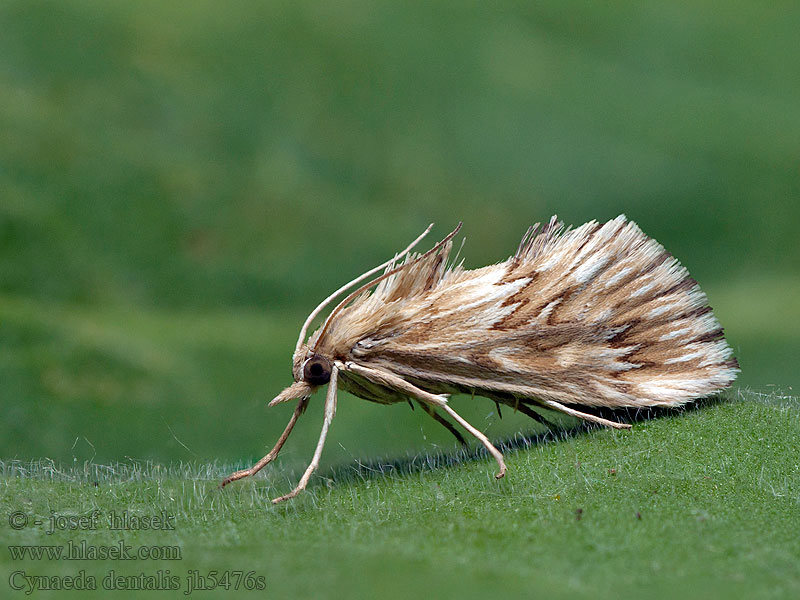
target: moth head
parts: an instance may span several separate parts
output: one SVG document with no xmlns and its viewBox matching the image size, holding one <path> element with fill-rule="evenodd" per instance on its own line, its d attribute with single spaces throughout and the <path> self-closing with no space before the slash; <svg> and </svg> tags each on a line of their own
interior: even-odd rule
<svg viewBox="0 0 800 600">
<path fill-rule="evenodd" d="M 396 267 L 398 261 L 409 254 L 414 246 L 425 237 L 431 228 L 432 224 L 405 249 L 390 259 L 349 282 L 322 301 L 309 315 L 301 328 L 293 356 L 293 377 L 295 382 L 270 402 L 270 406 L 292 399 L 309 397 L 316 387 L 326 384 L 330 381 L 333 370 L 332 357 L 336 355 L 328 346 L 329 356 L 324 355 L 326 334 L 329 325 L 335 316 L 354 299 L 374 285 L 401 270 L 419 262 L 437 251 L 456 235 L 461 226 L 460 222 L 458 227 L 443 240 L 426 253 Z M 384 274 L 363 285 L 351 293 L 336 305 L 319 329 L 306 341 L 306 336 L 311 323 L 334 299 L 362 281 L 385 268 Z"/>
<path fill-rule="evenodd" d="M 312 354 L 305 362 L 303 366 L 302 380 L 312 385 L 324 385 L 330 381 L 332 369 L 332 364 L 327 358 L 320 354 Z"/>
<path fill-rule="evenodd" d="M 279 403 L 310 396 L 316 387 L 329 381 L 332 367 L 330 361 L 321 355 L 312 353 L 306 344 L 302 344 L 296 350 L 293 356 L 293 366 L 292 370 L 295 383 L 286 388 L 270 402 L 268 406 L 273 406 Z"/>
<path fill-rule="evenodd" d="M 302 344 L 293 355 L 293 366 L 292 370 L 295 383 L 285 389 L 268 404 L 273 406 L 279 403 L 291 400 L 310 396 L 317 386 L 326 384 L 330 381 L 333 365 L 332 360 L 324 355 L 311 351 L 306 344 Z"/>
<path fill-rule="evenodd" d="M 434 224 L 432 224 L 404 250 L 385 262 L 364 273 L 346 284 L 325 299 L 309 314 L 300 331 L 293 357 L 293 375 L 296 383 L 306 381 L 315 385 L 320 385 L 329 381 L 332 368 L 330 359 L 318 360 L 310 362 L 306 371 L 306 363 L 316 356 L 320 356 L 318 350 L 320 341 L 325 338 L 325 334 L 331 321 L 338 312 L 363 292 L 394 273 L 408 266 L 411 263 L 395 266 L 398 261 L 409 254 L 414 246 L 425 237 Z M 337 304 L 325 320 L 322 326 L 306 341 L 306 336 L 312 323 L 333 300 L 357 284 L 385 268 L 388 269 L 385 273 L 359 288 Z M 461 224 L 454 231 L 427 253 L 415 259 L 415 263 L 436 251 L 456 234 Z M 322 383 L 312 383 L 318 380 Z"/>
</svg>

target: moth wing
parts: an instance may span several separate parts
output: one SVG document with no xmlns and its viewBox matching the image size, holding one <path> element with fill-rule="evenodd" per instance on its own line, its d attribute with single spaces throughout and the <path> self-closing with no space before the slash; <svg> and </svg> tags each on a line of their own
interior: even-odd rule
<svg viewBox="0 0 800 600">
<path fill-rule="evenodd" d="M 452 244 L 380 283 L 372 294 L 364 294 L 338 316 L 329 333 L 332 349 L 365 366 L 390 371 L 434 393 L 457 391 L 489 396 L 508 395 L 532 401 L 540 399 L 585 406 L 635 406 L 676 405 L 713 393 L 731 384 L 738 368 L 704 293 L 677 260 L 623 216 L 603 224 L 592 222 L 568 231 L 553 218 L 546 226 L 531 228 L 514 256 L 501 263 L 473 271 L 445 264 Z"/>
</svg>

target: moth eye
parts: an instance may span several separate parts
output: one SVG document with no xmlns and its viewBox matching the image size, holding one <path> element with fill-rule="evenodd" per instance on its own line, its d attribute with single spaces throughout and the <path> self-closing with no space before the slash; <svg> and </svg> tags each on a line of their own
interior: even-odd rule
<svg viewBox="0 0 800 600">
<path fill-rule="evenodd" d="M 325 357 L 318 355 L 314 355 L 306 362 L 303 368 L 303 380 L 313 385 L 321 385 L 326 383 L 330 380 L 331 374 L 331 363 Z"/>
</svg>

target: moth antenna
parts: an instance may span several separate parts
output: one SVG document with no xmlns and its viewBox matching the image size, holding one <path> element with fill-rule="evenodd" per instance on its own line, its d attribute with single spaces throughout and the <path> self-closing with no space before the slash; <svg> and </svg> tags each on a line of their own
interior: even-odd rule
<svg viewBox="0 0 800 600">
<path fill-rule="evenodd" d="M 325 321 L 312 352 L 315 351 L 327 330 L 332 319 L 341 309 L 363 292 L 385 279 L 427 258 L 440 249 L 457 234 L 462 226 L 462 222 L 459 222 L 456 228 L 442 240 L 428 251 L 410 262 L 404 264 L 390 270 L 360 287 L 343 299 L 331 312 Z M 303 339 L 302 334 L 298 344 L 296 351 L 300 348 Z M 355 281 L 360 281 L 368 274 L 366 274 Z M 376 271 L 374 268 L 369 274 Z M 389 261 L 383 265 L 393 262 Z"/>
<path fill-rule="evenodd" d="M 306 338 L 307 331 L 312 322 L 319 314 L 331 301 L 351 287 L 377 272 L 381 269 L 393 264 L 398 260 L 406 255 L 429 233 L 433 226 L 432 222 L 422 234 L 417 237 L 414 241 L 401 252 L 392 258 L 368 271 L 339 288 L 319 304 L 311 313 L 306 320 L 301 329 L 297 343 L 295 353 L 299 350 Z"/>
<path fill-rule="evenodd" d="M 311 476 L 319 464 L 321 455 L 326 439 L 329 427 L 335 415 L 337 402 L 337 384 L 339 368 L 334 364 L 331 370 L 331 375 L 327 392 L 324 411 L 324 420 L 319 440 L 311 462 L 301 478 L 298 484 L 292 491 L 285 495 L 272 500 L 273 505 L 294 497 L 306 487 Z"/>
</svg>

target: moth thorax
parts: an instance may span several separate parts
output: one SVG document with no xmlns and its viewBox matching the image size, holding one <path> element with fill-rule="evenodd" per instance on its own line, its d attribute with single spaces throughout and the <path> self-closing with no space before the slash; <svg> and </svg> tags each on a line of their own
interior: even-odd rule
<svg viewBox="0 0 800 600">
<path fill-rule="evenodd" d="M 332 366 L 330 361 L 326 358 L 318 354 L 314 354 L 306 361 L 303 367 L 303 380 L 313 385 L 322 385 L 328 383 L 331 376 Z"/>
</svg>

